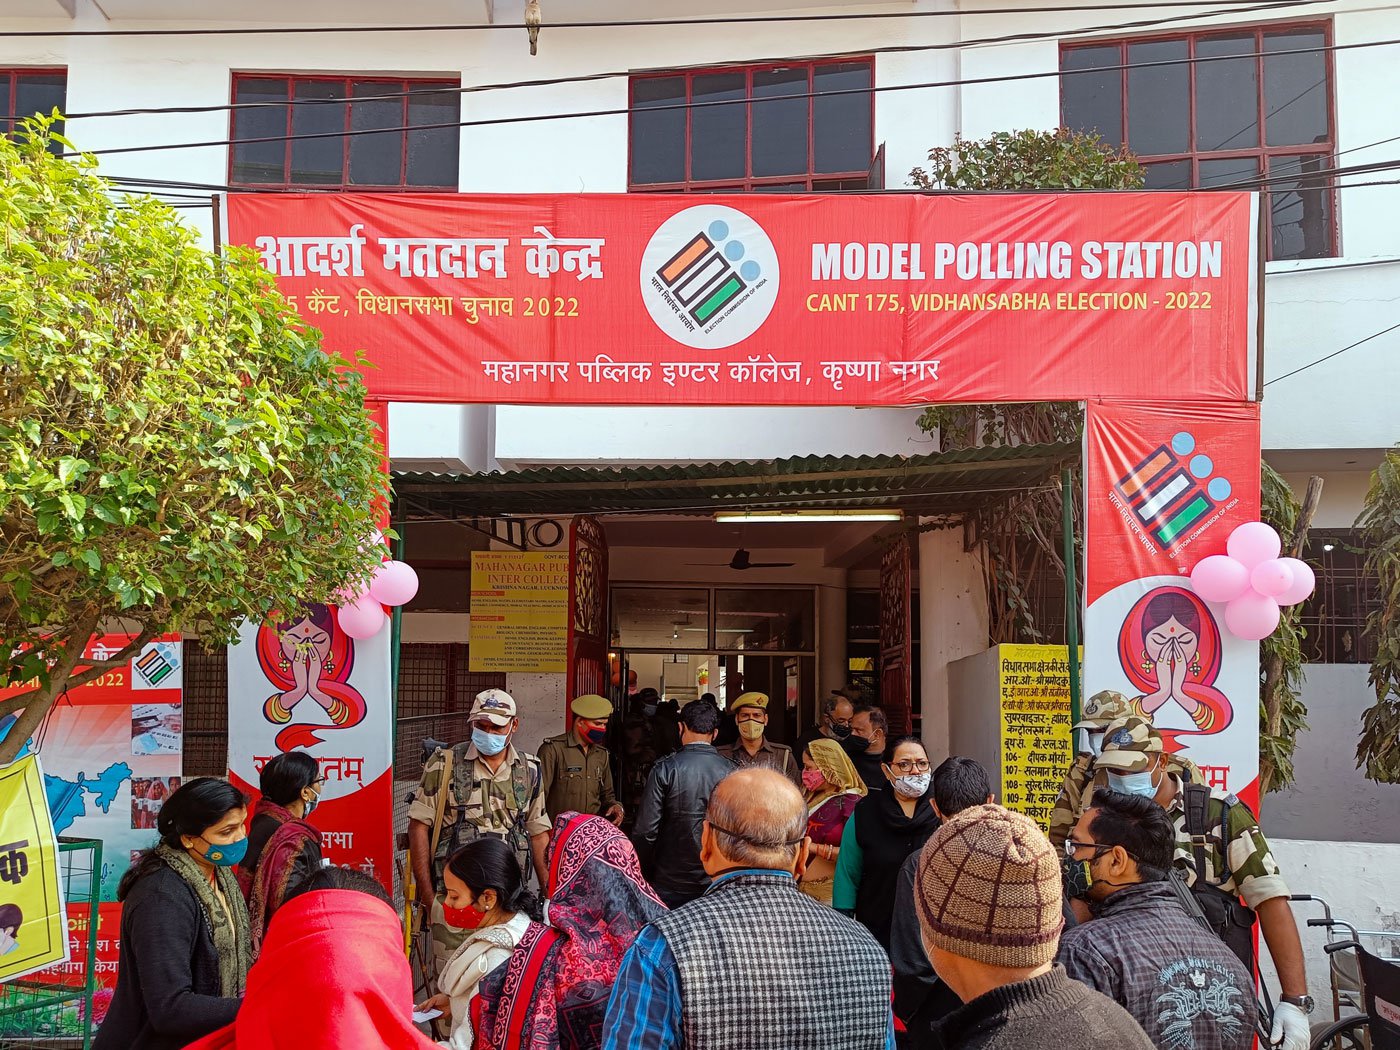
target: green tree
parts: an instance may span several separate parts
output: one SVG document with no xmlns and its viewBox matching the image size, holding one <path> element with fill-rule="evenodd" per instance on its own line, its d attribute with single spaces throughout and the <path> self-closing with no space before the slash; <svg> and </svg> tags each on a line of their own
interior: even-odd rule
<svg viewBox="0 0 1400 1050">
<path fill-rule="evenodd" d="M 0 704 L 0 716 L 20 712 L 0 748 L 0 762 L 11 760 L 61 693 L 99 675 L 111 662 L 86 667 L 80 659 L 89 637 L 101 627 L 137 635 L 120 662 L 161 631 L 196 631 L 215 644 L 231 639 L 239 621 L 330 598 L 341 586 L 365 582 L 381 554 L 365 542 L 388 495 L 379 446 L 364 405 L 364 386 L 354 364 L 322 353 L 318 333 L 303 326 L 250 252 L 231 251 L 223 259 L 203 250 L 172 209 L 149 197 L 117 197 L 86 156 L 65 162 L 48 152 L 53 119 L 43 119 L 12 142 L 0 136 L 0 596 L 0 652 L 7 654 L 4 679 L 27 688 Z"/>
<path fill-rule="evenodd" d="M 1367 630 L 1376 644 L 1376 654 L 1368 677 L 1377 701 L 1362 716 L 1362 733 L 1357 751 L 1357 768 L 1364 768 L 1367 777 L 1381 783 L 1400 784 L 1400 446 L 1389 450 L 1373 475 L 1364 508 L 1355 525 L 1361 529 L 1366 573 L 1376 581 L 1380 602 L 1368 618 Z"/>
<path fill-rule="evenodd" d="M 951 146 L 934 148 L 928 153 L 929 168 L 913 168 L 909 177 L 914 186 L 924 189 L 1014 190 L 1067 189 L 1127 190 L 1143 187 L 1144 170 L 1126 147 L 1114 151 L 1095 134 L 1078 132 L 1061 127 L 1053 131 L 1026 130 L 996 133 L 982 140 L 955 139 Z"/>
</svg>

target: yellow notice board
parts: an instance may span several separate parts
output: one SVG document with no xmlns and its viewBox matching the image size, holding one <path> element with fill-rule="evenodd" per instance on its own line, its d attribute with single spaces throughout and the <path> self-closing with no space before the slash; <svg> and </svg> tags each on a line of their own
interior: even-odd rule
<svg viewBox="0 0 1400 1050">
<path fill-rule="evenodd" d="M 568 619 L 568 557 L 567 553 L 510 552 L 474 552 L 472 558 L 469 654 L 469 669 L 473 672 L 562 672 L 566 670 Z"/>
<path fill-rule="evenodd" d="M 0 769 L 0 983 L 68 959 L 67 925 L 59 875 L 57 846 L 44 789 L 44 781 L 37 756 L 29 756 Z"/>
<path fill-rule="evenodd" d="M 1000 733 L 1002 762 L 1002 805 L 1033 818 L 1048 831 L 1049 818 L 1065 774 L 1073 759 L 1067 646 L 1032 645 L 1000 645 L 999 652 Z"/>
</svg>

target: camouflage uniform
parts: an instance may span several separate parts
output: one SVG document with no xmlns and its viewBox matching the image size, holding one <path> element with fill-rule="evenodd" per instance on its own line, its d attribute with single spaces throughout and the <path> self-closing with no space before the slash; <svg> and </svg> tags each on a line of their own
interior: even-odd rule
<svg viewBox="0 0 1400 1050">
<path fill-rule="evenodd" d="M 444 894 L 442 872 L 450 855 L 469 842 L 486 834 L 502 838 L 513 846 L 526 877 L 533 871 L 530 837 L 550 831 L 551 825 L 546 814 L 540 764 L 537 757 L 509 747 L 498 772 L 494 775 L 480 760 L 476 747 L 468 741 L 454 746 L 452 773 L 437 850 L 432 859 L 434 895 L 430 911 L 431 933 L 438 970 L 463 940 L 466 932 L 446 925 L 443 915 Z M 433 828 L 446 753 L 439 749 L 426 762 L 419 790 L 409 809 L 407 817 Z"/>
<path fill-rule="evenodd" d="M 1254 815 L 1235 796 L 1213 789 L 1208 810 L 1205 855 L 1206 883 L 1230 895 L 1241 897 L 1251 909 L 1272 898 L 1289 895 L 1289 890 Z M 1123 772 L 1138 772 L 1147 768 L 1150 754 L 1163 752 L 1161 739 L 1149 722 L 1136 716 L 1116 721 L 1108 727 L 1098 764 Z M 1185 795 L 1181 789 L 1182 775 L 1172 773 L 1178 789 L 1166 808 L 1177 834 L 1173 864 L 1186 878 L 1187 885 L 1196 885 L 1195 854 L 1186 827 Z M 1221 825 L 1226 805 L 1229 809 L 1227 841 L 1222 841 Z M 1081 811 L 1089 805 L 1087 797 L 1081 804 Z"/>
<path fill-rule="evenodd" d="M 1060 792 L 1052 809 L 1049 824 L 1049 839 L 1058 848 L 1062 848 L 1072 829 L 1081 809 L 1081 800 L 1085 787 L 1093 776 L 1093 753 L 1079 752 L 1067 772 Z M 1123 694 L 1109 690 L 1102 690 L 1085 699 L 1081 713 L 1081 721 L 1074 724 L 1073 731 L 1086 730 L 1091 732 L 1103 730 L 1111 723 L 1132 713 L 1130 703 Z"/>
<path fill-rule="evenodd" d="M 1062 849 L 1074 826 L 1091 799 L 1095 788 L 1106 786 L 1107 780 L 1105 772 L 1096 769 L 1094 755 L 1079 753 L 1068 771 L 1051 813 L 1048 834 L 1053 845 L 1058 849 Z M 1178 754 L 1167 756 L 1167 771 L 1182 782 L 1206 783 L 1204 774 L 1192 761 Z"/>
</svg>

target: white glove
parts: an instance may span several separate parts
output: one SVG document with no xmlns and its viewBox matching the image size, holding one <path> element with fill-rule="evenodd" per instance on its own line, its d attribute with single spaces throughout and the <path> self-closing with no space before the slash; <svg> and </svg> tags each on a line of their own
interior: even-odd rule
<svg viewBox="0 0 1400 1050">
<path fill-rule="evenodd" d="M 1274 1047 L 1281 1047 L 1281 1050 L 1308 1050 L 1310 1043 L 1310 1028 L 1307 1016 L 1299 1007 L 1289 1002 L 1280 1002 L 1275 1009 L 1270 1041 Z"/>
</svg>

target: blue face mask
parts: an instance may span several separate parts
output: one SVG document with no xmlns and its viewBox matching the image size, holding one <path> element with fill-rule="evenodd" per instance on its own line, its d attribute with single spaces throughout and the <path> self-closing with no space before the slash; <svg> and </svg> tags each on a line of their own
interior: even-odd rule
<svg viewBox="0 0 1400 1050">
<path fill-rule="evenodd" d="M 1150 798 L 1155 797 L 1158 788 L 1153 778 L 1153 774 L 1150 770 L 1137 773 L 1120 774 L 1108 771 L 1108 785 L 1113 791 Z"/>
<path fill-rule="evenodd" d="M 207 848 L 201 855 L 206 861 L 218 867 L 232 867 L 238 865 L 246 856 L 249 840 L 245 837 L 229 844 L 208 844 Z"/>
<path fill-rule="evenodd" d="M 488 756 L 493 756 L 503 751 L 508 743 L 508 734 L 495 734 L 476 727 L 472 732 L 472 741 L 479 753 Z"/>
</svg>

